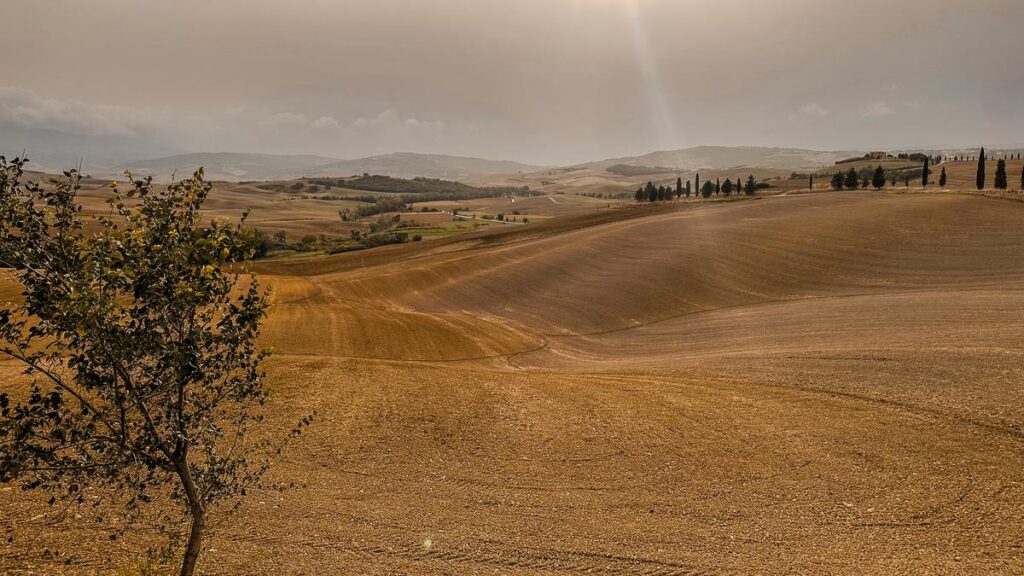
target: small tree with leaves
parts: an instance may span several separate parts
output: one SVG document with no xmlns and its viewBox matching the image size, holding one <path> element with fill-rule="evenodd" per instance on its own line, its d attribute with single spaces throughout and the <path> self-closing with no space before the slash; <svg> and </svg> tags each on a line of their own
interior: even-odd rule
<svg viewBox="0 0 1024 576">
<path fill-rule="evenodd" d="M 5 382 L 0 398 L 0 482 L 18 481 L 24 489 L 43 489 L 54 498 L 82 503 L 86 489 L 97 488 L 134 511 L 157 496 L 169 496 L 190 526 L 180 574 L 190 576 L 195 569 L 208 516 L 215 503 L 241 495 L 264 473 L 266 461 L 254 457 L 252 442 L 244 440 L 248 426 L 261 420 L 260 409 L 266 397 L 262 364 L 267 354 L 256 343 L 269 299 L 254 278 L 242 284 L 238 263 L 251 255 L 251 248 L 239 242 L 241 225 L 217 221 L 205 225 L 199 211 L 211 189 L 201 171 L 160 191 L 148 180 L 132 179 L 126 194 L 113 187 L 109 201 L 113 216 L 98 219 L 98 230 L 87 232 L 77 196 L 81 176 L 73 169 L 47 187 L 23 180 L 24 159 L 0 159 L 0 265 L 13 270 L 24 291 L 22 300 L 0 307 L 0 352 L 21 363 L 30 382 L 24 387 Z"/>
<path fill-rule="evenodd" d="M 732 194 L 733 188 L 733 184 L 731 180 L 727 178 L 725 182 L 721 185 L 722 193 L 728 196 Z"/>
<path fill-rule="evenodd" d="M 710 198 L 714 193 L 715 185 L 710 180 L 706 180 L 704 184 L 701 189 L 701 194 L 703 198 Z"/>
</svg>

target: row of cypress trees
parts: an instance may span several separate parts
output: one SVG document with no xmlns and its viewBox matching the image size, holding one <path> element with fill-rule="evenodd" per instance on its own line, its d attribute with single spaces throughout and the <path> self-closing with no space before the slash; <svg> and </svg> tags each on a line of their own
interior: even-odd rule
<svg viewBox="0 0 1024 576">
<path fill-rule="evenodd" d="M 656 186 L 650 181 L 644 186 L 637 189 L 634 196 L 637 202 L 651 202 L 672 200 L 681 198 L 698 197 L 709 198 L 714 195 L 721 194 L 728 196 L 734 193 L 744 193 L 751 196 L 757 192 L 758 183 L 751 174 L 745 184 L 738 177 L 734 184 L 728 177 L 724 183 L 718 178 L 713 184 L 709 179 L 701 185 L 700 175 L 697 173 L 693 182 L 687 180 L 684 185 L 682 179 L 678 178 L 674 189 L 670 186 Z"/>
<path fill-rule="evenodd" d="M 713 184 L 709 179 L 702 184 L 698 172 L 691 188 L 691 181 L 687 180 L 684 185 L 682 179 L 678 178 L 674 189 L 670 186 L 656 186 L 650 181 L 643 187 L 637 189 L 635 196 L 636 202 L 650 202 L 663 201 L 699 195 L 705 199 L 717 194 L 729 195 L 742 192 L 748 195 L 755 195 L 758 184 L 751 174 L 744 185 L 738 177 L 735 184 L 728 178 L 724 183 L 717 179 Z M 853 168 L 846 172 L 835 173 L 831 180 L 831 187 L 836 190 L 865 188 L 869 185 L 876 189 L 882 189 L 887 181 L 887 174 L 880 164 L 874 171 L 870 179 L 861 179 L 857 171 Z M 978 190 L 984 190 L 987 181 L 986 170 L 987 155 L 983 147 L 978 156 L 976 184 Z M 1005 159 L 998 159 L 993 185 L 997 189 L 1004 190 L 1008 188 L 1008 178 Z M 922 188 L 927 188 L 932 173 L 930 157 L 925 157 L 921 175 Z M 948 181 L 945 167 L 942 168 L 939 178 L 939 187 L 945 187 Z M 1024 169 L 1022 169 L 1020 190 L 1024 191 Z M 810 178 L 809 188 L 813 190 L 813 174 Z M 890 183 L 895 186 L 896 176 L 892 175 Z M 907 175 L 906 183 L 909 187 L 911 176 Z M 1021 159 L 1021 154 L 1016 154 L 1017 159 Z M 1015 157 L 1011 153 L 1010 160 Z M 958 156 L 953 160 L 960 160 Z"/>
<path fill-rule="evenodd" d="M 993 183 L 994 189 L 1004 190 L 1008 188 L 1008 179 L 1005 159 L 998 159 Z M 986 183 L 986 163 L 987 159 L 985 149 L 982 148 L 978 158 L 978 165 L 976 177 L 976 185 L 978 190 L 984 190 Z M 1024 190 L 1024 169 L 1022 169 L 1021 180 L 1021 190 Z M 1020 159 L 1020 153 L 1016 156 Z"/>
<path fill-rule="evenodd" d="M 833 174 L 830 185 L 835 190 L 866 188 L 869 184 L 876 189 L 880 189 L 884 187 L 887 181 L 886 172 L 880 164 L 872 173 L 871 177 L 862 179 L 856 169 L 851 167 L 846 173 L 840 172 Z M 813 176 L 809 187 L 813 190 Z M 895 185 L 895 175 L 893 181 Z"/>
<path fill-rule="evenodd" d="M 836 173 L 832 176 L 831 187 L 836 190 L 866 188 L 869 183 L 876 189 L 883 188 L 887 180 L 884 168 L 880 164 L 875 170 L 869 182 L 865 177 L 863 181 L 853 167 L 849 171 Z M 993 184 L 995 189 L 1004 190 L 1009 187 L 1005 158 L 997 160 L 996 172 Z M 983 190 L 987 182 L 986 168 L 987 156 L 983 147 L 978 156 L 978 164 L 976 178 L 976 186 L 978 190 Z M 932 171 L 929 157 L 925 157 L 921 175 L 921 182 L 923 189 L 928 187 Z M 942 167 L 939 179 L 939 187 L 945 187 L 948 181 L 945 167 Z M 1024 190 L 1024 169 L 1022 169 L 1021 180 L 1021 189 Z M 813 175 L 809 187 L 813 190 Z M 910 178 L 908 174 L 906 181 L 909 187 Z M 895 175 L 890 182 L 895 185 Z M 1010 159 L 1015 158 L 1012 153 Z M 1015 157 L 1020 158 L 1019 153 Z"/>
</svg>

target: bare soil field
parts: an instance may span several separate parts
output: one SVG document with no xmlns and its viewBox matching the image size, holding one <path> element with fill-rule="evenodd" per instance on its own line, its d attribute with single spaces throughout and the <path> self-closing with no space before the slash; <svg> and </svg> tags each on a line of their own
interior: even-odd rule
<svg viewBox="0 0 1024 576">
<path fill-rule="evenodd" d="M 495 227 L 466 235 L 335 256 L 259 262 L 253 270 L 275 290 L 263 340 L 276 351 L 268 366 L 272 395 L 265 435 L 280 435 L 314 408 L 319 420 L 271 469 L 270 483 L 213 526 L 200 567 L 204 574 L 1024 574 L 1024 203 L 966 195 L 849 192 L 784 196 L 746 201 L 608 208 L 571 213 L 537 225 Z M 36 496 L 0 486 L 0 574 L 106 574 L 129 563 L 152 538 L 144 532 L 110 542 L 109 524 L 71 521 Z M 0 377 L 16 378 L 14 365 L 0 362 Z M 0 297 L 14 295 L 7 279 Z"/>
<path fill-rule="evenodd" d="M 942 167 L 946 167 L 948 180 L 946 189 L 976 191 L 977 161 L 964 161 L 962 162 L 947 162 L 938 167 L 933 176 L 933 180 L 938 181 L 938 172 Z M 1006 162 L 1009 190 L 1015 192 L 1021 192 L 1021 177 L 1024 166 L 1024 160 L 1007 160 Z M 990 158 L 986 163 L 986 190 L 992 190 L 997 161 Z"/>
</svg>

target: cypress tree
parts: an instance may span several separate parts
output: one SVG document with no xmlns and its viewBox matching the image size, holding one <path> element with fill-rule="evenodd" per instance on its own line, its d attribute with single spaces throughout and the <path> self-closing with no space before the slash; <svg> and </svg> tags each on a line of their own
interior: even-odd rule
<svg viewBox="0 0 1024 576">
<path fill-rule="evenodd" d="M 810 174 L 809 179 L 809 191 L 813 191 L 814 187 L 814 176 Z"/>
<path fill-rule="evenodd" d="M 715 191 L 715 195 L 721 193 L 721 184 L 720 179 L 716 179 Z"/>
<path fill-rule="evenodd" d="M 677 199 L 682 195 L 682 183 L 681 178 L 677 177 L 676 187 L 675 191 L 675 195 Z"/>
<path fill-rule="evenodd" d="M 984 189 L 986 181 L 985 164 L 985 151 L 983 147 L 980 153 L 976 179 L 976 185 L 978 190 Z"/>
<path fill-rule="evenodd" d="M 873 174 L 871 181 L 872 186 L 877 190 L 883 188 L 886 182 L 884 168 L 880 165 L 878 165 Z"/>
<path fill-rule="evenodd" d="M 946 169 L 944 165 L 943 167 L 940 174 L 939 182 L 940 188 L 945 188 L 945 187 L 947 183 L 947 178 Z"/>
<path fill-rule="evenodd" d="M 686 187 L 685 194 L 688 199 L 691 195 L 692 191 L 691 186 L 691 182 L 689 179 L 686 183 Z"/>
<path fill-rule="evenodd" d="M 922 187 L 927 189 L 930 174 L 929 161 L 929 157 L 925 157 L 924 164 L 922 174 Z"/>
<path fill-rule="evenodd" d="M 635 195 L 635 200 L 638 202 L 642 202 L 644 198 L 644 191 L 643 187 L 639 187 L 636 192 Z"/>
<path fill-rule="evenodd" d="M 701 191 L 699 172 L 695 174 L 695 180 L 694 189 L 696 193 L 700 193 Z"/>
<path fill-rule="evenodd" d="M 1003 190 L 1007 189 L 1008 185 L 1008 180 L 1006 170 L 1006 162 L 1003 158 L 997 161 L 997 165 L 994 183 L 995 188 Z"/>
</svg>

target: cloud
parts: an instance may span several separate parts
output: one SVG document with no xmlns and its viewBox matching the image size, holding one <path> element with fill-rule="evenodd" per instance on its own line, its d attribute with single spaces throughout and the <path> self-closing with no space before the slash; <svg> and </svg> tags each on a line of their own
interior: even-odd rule
<svg viewBox="0 0 1024 576">
<path fill-rule="evenodd" d="M 817 117 L 823 117 L 829 115 L 830 111 L 824 108 L 816 103 L 812 103 L 802 107 L 800 110 L 801 114 L 806 116 Z"/>
<path fill-rule="evenodd" d="M 170 125 L 173 121 L 168 111 L 157 111 L 110 105 L 90 105 L 78 101 L 43 98 L 28 90 L 0 87 L 0 126 L 6 125 L 33 130 L 48 130 L 80 135 L 103 136 L 137 136 L 149 133 L 163 125 Z"/>
<path fill-rule="evenodd" d="M 327 114 L 314 116 L 292 111 L 277 111 L 244 106 L 233 107 L 209 114 L 173 114 L 168 110 L 89 104 L 77 101 L 43 98 L 28 90 L 0 87 L 0 145 L 19 146 L 19 142 L 4 142 L 4 126 L 41 134 L 70 134 L 91 138 L 114 138 L 121 142 L 146 140 L 179 150 L 249 150 L 253 151 L 326 153 L 344 157 L 355 157 L 398 150 L 423 151 L 435 148 L 449 136 L 446 124 L 439 120 L 430 121 L 405 116 L 395 109 L 386 109 L 375 115 L 342 120 Z"/>
<path fill-rule="evenodd" d="M 261 124 L 274 130 L 301 129 L 310 125 L 310 121 L 303 115 L 289 112 L 277 112 L 262 120 Z"/>
<path fill-rule="evenodd" d="M 884 101 L 879 100 L 873 103 L 863 114 L 864 117 L 882 117 L 894 115 L 897 112 Z"/>
<path fill-rule="evenodd" d="M 353 122 L 352 128 L 360 132 L 372 132 L 382 135 L 402 136 L 414 138 L 438 138 L 446 131 L 446 125 L 440 121 L 423 121 L 413 118 L 402 119 L 398 111 L 389 108 L 372 119 L 360 118 Z"/>
<path fill-rule="evenodd" d="M 333 117 L 327 116 L 322 116 L 311 123 L 310 126 L 315 129 L 320 130 L 334 130 L 339 128 L 339 124 Z"/>
</svg>

